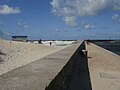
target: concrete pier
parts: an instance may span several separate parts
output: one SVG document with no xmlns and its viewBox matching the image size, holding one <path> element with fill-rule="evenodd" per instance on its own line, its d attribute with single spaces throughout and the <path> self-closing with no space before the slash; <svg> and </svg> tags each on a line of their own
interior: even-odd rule
<svg viewBox="0 0 120 90">
<path fill-rule="evenodd" d="M 90 45 L 85 45 L 88 47 L 86 47 L 88 51 L 88 66 L 90 73 L 90 77 L 92 86 L 92 90 L 120 90 L 120 56 L 117 55 L 109 51 L 98 46 L 94 44 L 90 43 Z"/>
<path fill-rule="evenodd" d="M 94 44 L 91 43 L 85 47 L 85 44 L 82 40 L 81 42 L 68 47 L 62 50 L 44 57 L 38 60 L 21 67 L 15 69 L 7 73 L 0 76 L 0 90 L 120 90 L 120 56 L 117 55 Z"/>
<path fill-rule="evenodd" d="M 81 72 L 84 72 L 85 70 L 85 73 L 89 74 L 88 69 L 84 69 L 84 66 L 86 65 L 81 66 L 80 64 L 82 60 L 86 60 L 88 58 L 86 58 L 87 56 L 81 51 L 85 49 L 85 45 L 83 41 L 79 42 L 81 43 L 75 44 L 53 54 L 47 56 L 41 59 L 26 65 L 15 69 L 7 73 L 0 76 L 0 90 L 66 90 L 69 88 L 69 90 L 73 90 L 71 88 L 74 88 L 74 84 L 72 87 L 70 87 L 72 85 L 71 80 L 73 83 L 75 79 L 72 79 L 74 76 L 79 70 L 79 68 L 81 68 Z M 81 82 L 81 86 L 83 86 L 82 84 L 85 83 L 89 83 L 87 84 L 86 84 L 88 88 L 92 88 L 91 87 L 90 81 L 84 82 L 84 80 Z M 90 80 L 89 75 L 87 76 L 87 80 Z M 90 90 L 92 89 L 88 89 L 86 90 Z M 80 79 L 79 77 L 78 79 Z M 79 86 L 78 88 L 80 88 Z"/>
</svg>

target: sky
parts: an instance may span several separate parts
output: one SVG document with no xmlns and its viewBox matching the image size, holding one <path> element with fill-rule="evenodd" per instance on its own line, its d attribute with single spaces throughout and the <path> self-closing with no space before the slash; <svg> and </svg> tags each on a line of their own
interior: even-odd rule
<svg viewBox="0 0 120 90">
<path fill-rule="evenodd" d="M 22 35 L 26 35 L 31 39 L 47 39 L 61 40 L 65 39 L 66 40 L 71 40 L 92 39 L 120 39 L 120 1 L 118 0 L 0 0 L 0 37 L 10 39 L 12 35 L 13 36 Z"/>
</svg>

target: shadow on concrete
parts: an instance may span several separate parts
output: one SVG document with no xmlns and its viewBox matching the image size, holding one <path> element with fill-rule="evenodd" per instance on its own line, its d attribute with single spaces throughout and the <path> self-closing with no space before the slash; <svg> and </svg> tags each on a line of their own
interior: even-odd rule
<svg viewBox="0 0 120 90">
<path fill-rule="evenodd" d="M 91 57 L 86 57 L 89 58 L 93 58 Z"/>
<path fill-rule="evenodd" d="M 0 57 L 0 64 L 5 61 Z"/>
<path fill-rule="evenodd" d="M 4 52 L 0 51 L 0 55 L 6 55 Z"/>
<path fill-rule="evenodd" d="M 1 56 L 4 55 L 5 57 L 6 54 L 0 51 L 0 63 L 4 62 L 4 61 Z"/>
<path fill-rule="evenodd" d="M 91 83 L 89 70 L 88 65 L 88 61 L 87 56 L 79 55 L 78 54 L 78 59 L 76 64 L 76 68 L 72 77 L 71 82 L 69 86 L 68 90 L 92 90 L 92 88 Z"/>
</svg>

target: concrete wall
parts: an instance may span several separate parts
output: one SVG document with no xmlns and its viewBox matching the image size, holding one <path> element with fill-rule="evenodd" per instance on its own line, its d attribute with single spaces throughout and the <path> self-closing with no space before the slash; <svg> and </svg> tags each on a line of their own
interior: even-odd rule
<svg viewBox="0 0 120 90">
<path fill-rule="evenodd" d="M 0 76 L 0 90 L 91 90 L 91 86 L 90 82 L 89 71 L 87 63 L 87 58 L 82 51 L 85 47 L 84 42 L 81 41 L 81 42 L 72 45 L 55 53 L 51 54 L 40 59 L 23 66 L 10 71 L 7 73 Z"/>
<path fill-rule="evenodd" d="M 83 61 L 87 59 L 87 57 L 83 52 L 82 50 L 85 50 L 85 46 L 84 41 L 78 48 L 75 52 L 71 57 L 69 61 L 68 62 L 64 67 L 55 78 L 56 79 L 53 79 L 51 83 L 50 83 L 48 87 L 47 86 L 45 90 L 73 90 L 71 89 L 70 89 L 71 83 L 75 81 L 72 80 L 75 75 L 76 70 L 80 69 L 78 70 L 84 70 L 84 68 L 86 68 L 82 63 L 80 66 L 81 61 Z M 87 90 L 91 90 L 92 89 L 87 89 Z M 90 85 L 88 87 L 92 88 L 90 86 Z M 82 88 L 81 90 L 83 90 Z"/>
</svg>

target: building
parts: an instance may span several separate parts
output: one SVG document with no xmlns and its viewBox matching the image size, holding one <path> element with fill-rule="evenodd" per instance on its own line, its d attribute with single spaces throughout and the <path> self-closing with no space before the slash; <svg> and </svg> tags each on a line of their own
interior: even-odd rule
<svg viewBox="0 0 120 90">
<path fill-rule="evenodd" d="M 26 36 L 12 36 L 12 41 L 20 41 L 27 42 L 28 41 L 28 37 Z"/>
</svg>

